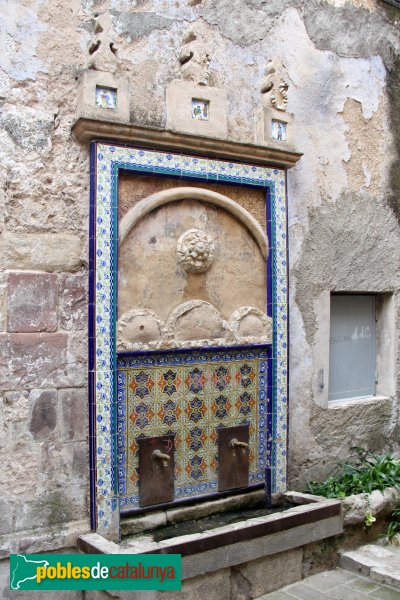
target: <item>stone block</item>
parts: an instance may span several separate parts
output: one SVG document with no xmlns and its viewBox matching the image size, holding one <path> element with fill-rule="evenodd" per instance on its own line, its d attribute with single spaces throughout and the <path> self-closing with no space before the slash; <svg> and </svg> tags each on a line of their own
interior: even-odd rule
<svg viewBox="0 0 400 600">
<path fill-rule="evenodd" d="M 19 496 L 27 493 L 31 494 L 36 490 L 38 483 L 40 469 L 39 464 L 39 453 L 38 444 L 30 443 L 24 440 L 20 440 L 15 444 L 11 444 L 6 447 L 0 447 L 0 462 L 1 466 L 0 473 L 0 489 L 7 492 L 8 497 Z"/>
<path fill-rule="evenodd" d="M 10 378 L 9 368 L 10 358 L 10 349 L 9 336 L 5 334 L 0 334 L 0 389 L 7 389 L 12 386 L 8 383 Z"/>
<path fill-rule="evenodd" d="M 28 151 L 39 152 L 49 151 L 52 145 L 51 136 L 54 129 L 54 114 L 48 113 L 26 106 L 15 106 L 11 104 L 6 104 L 0 121 L 1 125 L 16 145 Z"/>
<path fill-rule="evenodd" d="M 8 330 L 11 332 L 54 332 L 57 328 L 57 277 L 55 274 L 27 273 L 9 273 L 8 278 Z"/>
<path fill-rule="evenodd" d="M 0 501 L 0 535 L 4 535 L 13 531 L 13 526 L 14 508 L 15 510 L 14 504 L 8 501 L 1 498 Z"/>
<path fill-rule="evenodd" d="M 29 389 L 36 388 L 39 382 L 45 387 L 64 385 L 68 381 L 73 381 L 73 374 L 68 375 L 66 369 L 68 364 L 67 353 L 67 335 L 62 333 L 35 333 L 28 334 L 16 333 L 8 335 L 4 334 L 0 335 L 0 346 L 4 351 L 3 365 L 10 370 L 1 381 L 0 389 Z"/>
<path fill-rule="evenodd" d="M 26 430 L 26 423 L 29 419 L 31 405 L 32 403 L 29 397 L 29 392 L 23 391 L 8 391 L 4 392 L 3 401 L 4 405 L 2 408 L 3 423 L 9 428 L 13 423 L 14 425 L 20 422 L 25 423 L 24 434 Z"/>
<path fill-rule="evenodd" d="M 182 579 L 188 579 L 211 571 L 252 562 L 264 557 L 285 552 L 343 532 L 342 516 L 337 516 L 292 528 L 270 535 L 259 537 L 246 541 L 240 542 L 224 547 L 223 551 L 219 548 L 188 556 L 182 558 Z M 210 533 L 204 532 L 201 537 L 207 537 Z M 164 544 L 160 541 L 159 546 Z"/>
<path fill-rule="evenodd" d="M 337 448 L 342 448 L 340 457 L 348 456 L 350 446 L 357 440 L 357 445 L 375 451 L 385 447 L 393 429 L 393 414 L 394 406 L 392 398 L 373 398 L 360 401 L 345 401 L 333 403 L 328 410 L 315 407 L 309 420 L 310 430 L 317 442 L 325 451 L 324 460 L 314 467 L 312 471 L 308 471 L 307 476 L 310 479 L 322 480 L 332 471 L 337 464 Z M 346 422 L 346 429 L 342 426 Z M 346 434 L 344 442 L 344 430 Z"/>
<path fill-rule="evenodd" d="M 340 561 L 339 565 L 344 569 L 367 576 L 378 582 L 394 586 L 400 588 L 400 548 L 393 546 L 384 547 L 376 544 L 368 544 L 353 551 L 343 552 L 340 557 Z"/>
<path fill-rule="evenodd" d="M 88 432 L 88 412 L 87 393 L 85 389 L 73 388 L 58 390 L 59 410 L 59 429 L 61 439 L 66 441 L 77 440 L 85 440 Z"/>
<path fill-rule="evenodd" d="M 61 445 L 61 453 L 60 457 L 61 467 L 66 478 L 70 478 L 73 483 L 71 483 L 71 487 L 69 491 L 75 496 L 77 500 L 83 496 L 84 489 L 82 486 L 82 482 L 86 484 L 89 471 L 88 444 L 85 440 L 84 442 L 69 442 Z M 75 489 L 75 482 L 77 486 Z"/>
<path fill-rule="evenodd" d="M 6 331 L 7 315 L 7 283 L 8 273 L 0 273 L 0 331 Z"/>
<path fill-rule="evenodd" d="M 103 71 L 87 70 L 82 73 L 80 80 L 77 107 L 77 117 L 119 122 L 129 122 L 130 114 L 130 100 L 129 81 L 126 77 L 109 73 Z"/>
<path fill-rule="evenodd" d="M 80 478 L 86 482 L 87 478 L 88 468 L 88 446 L 86 442 L 80 442 L 78 443 L 67 444 L 63 446 L 66 448 L 72 445 L 72 464 L 71 462 L 72 473 L 75 479 Z"/>
<path fill-rule="evenodd" d="M 123 536 L 136 534 L 145 531 L 153 530 L 167 525 L 167 517 L 165 511 L 155 511 L 146 515 L 125 519 L 121 523 L 121 531 Z"/>
<path fill-rule="evenodd" d="M 40 447 L 40 470 L 46 478 L 47 482 L 47 492 L 51 489 L 55 481 L 59 486 L 65 477 L 65 471 L 62 469 L 61 458 L 62 449 L 63 445 L 57 440 L 52 439 L 42 443 Z"/>
<path fill-rule="evenodd" d="M 43 498 L 39 499 L 36 510 L 37 518 L 41 519 L 43 514 L 47 511 L 48 517 L 42 524 L 44 525 L 51 523 L 66 522 L 76 518 L 83 518 L 87 513 L 87 507 L 88 459 L 88 451 L 86 442 L 73 442 L 66 444 L 50 442 L 46 442 L 41 445 L 39 469 L 43 479 L 38 487 L 38 491 L 42 492 Z"/>
<path fill-rule="evenodd" d="M 223 89 L 199 85 L 189 81 L 174 80 L 168 85 L 166 94 L 167 108 L 167 129 L 174 131 L 178 131 L 190 134 L 223 139 L 227 137 L 227 97 L 226 90 Z M 192 104 L 194 100 L 199 100 L 208 104 L 208 119 L 197 119 L 193 117 L 192 110 Z"/>
<path fill-rule="evenodd" d="M 57 271 L 75 271 L 82 265 L 81 254 L 82 247 L 80 237 L 77 235 L 68 233 L 56 234 L 27 234 L 15 233 L 11 234 L 6 232 L 0 235 L 0 269 L 24 269 L 44 271 L 48 272 Z"/>
<path fill-rule="evenodd" d="M 35 530 L 35 535 L 44 535 L 44 528 L 54 527 L 58 532 L 65 531 L 66 526 L 73 522 L 73 519 L 87 519 L 87 490 L 81 480 L 77 485 L 73 482 L 70 474 L 66 475 L 60 471 L 48 474 L 44 484 L 38 483 L 37 488 L 41 494 L 36 498 L 31 497 L 18 500 L 15 510 L 16 514 L 14 531 L 19 532 Z M 62 547 L 63 542 L 55 539 L 53 534 L 55 547 Z M 83 533 L 85 529 L 81 528 L 79 533 Z M 42 469 L 39 474 L 43 475 Z M 90 528 L 87 526 L 86 531 Z"/>
<path fill-rule="evenodd" d="M 100 535 L 96 533 L 87 533 L 79 536 L 78 541 L 78 548 L 84 553 L 91 553 L 114 554 L 119 554 L 119 546 L 113 542 L 106 539 Z"/>
<path fill-rule="evenodd" d="M 243 509 L 248 509 L 262 506 L 265 501 L 265 493 L 262 489 L 253 492 L 236 495 L 231 497 L 223 498 L 211 501 L 201 502 L 196 504 L 168 509 L 165 511 L 168 524 L 208 517 L 214 514 Z"/>
<path fill-rule="evenodd" d="M 212 573 L 208 573 L 206 577 L 202 576 L 186 580 L 182 582 L 182 589 L 179 591 L 170 591 L 160 592 L 159 596 L 160 600 L 197 600 L 201 599 L 214 600 L 227 600 L 231 598 L 230 569 L 223 569 Z"/>
<path fill-rule="evenodd" d="M 242 596 L 244 600 L 257 597 L 295 582 L 301 580 L 302 576 L 302 568 L 303 552 L 301 548 L 295 549 L 266 557 L 237 566 L 232 569 L 232 582 L 236 590 L 234 597 L 239 599 Z"/>
<path fill-rule="evenodd" d="M 0 446 L 7 447 L 10 443 L 14 443 L 19 438 L 26 437 L 27 429 L 30 417 L 30 403 L 28 397 L 30 393 L 22 390 L 17 392 L 9 391 L 0 392 L 1 399 L 0 402 Z"/>
<path fill-rule="evenodd" d="M 33 553 L 57 552 L 64 553 L 77 553 L 76 543 L 79 536 L 90 530 L 89 518 L 86 514 L 84 519 L 77 521 L 72 521 L 61 523 L 57 523 L 51 526 L 46 525 L 32 528 L 32 523 L 27 522 L 31 529 L 21 530 L 17 521 L 15 526 L 13 532 L 7 535 L 0 536 L 0 556 L 18 552 Z M 18 505 L 18 510 L 25 505 Z"/>
<path fill-rule="evenodd" d="M 261 107 L 256 114 L 256 141 L 261 144 L 273 145 L 278 146 L 283 148 L 288 146 L 292 147 L 293 139 L 293 134 L 292 130 L 293 124 L 293 115 L 273 108 Z"/>
<path fill-rule="evenodd" d="M 78 273 L 76 274 L 64 274 L 60 277 L 59 284 L 59 310 L 60 328 L 64 330 L 70 330 L 87 329 L 88 282 L 88 273 Z"/>
<path fill-rule="evenodd" d="M 33 390 L 29 397 L 30 402 L 32 402 L 32 409 L 31 418 L 29 426 L 29 430 L 36 441 L 43 441 L 47 440 L 51 437 L 55 430 L 57 422 L 57 394 L 56 390 Z"/>
<path fill-rule="evenodd" d="M 400 566 L 397 561 L 395 568 L 391 565 L 376 567 L 372 568 L 370 574 L 371 579 L 380 583 L 388 585 L 400 589 Z"/>
</svg>

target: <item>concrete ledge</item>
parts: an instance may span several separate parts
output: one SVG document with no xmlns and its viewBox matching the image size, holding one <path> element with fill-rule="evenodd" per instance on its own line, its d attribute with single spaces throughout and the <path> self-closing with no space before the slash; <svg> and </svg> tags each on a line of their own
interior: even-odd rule
<svg viewBox="0 0 400 600">
<path fill-rule="evenodd" d="M 86 143 L 95 140 L 120 142 L 125 144 L 130 143 L 147 148 L 155 148 L 166 149 L 170 151 L 186 151 L 198 155 L 239 160 L 250 163 L 260 163 L 266 165 L 285 167 L 293 167 L 303 155 L 290 145 L 283 149 L 277 145 L 260 145 L 217 139 L 201 136 L 178 133 L 159 128 L 147 128 L 136 125 L 107 122 L 94 119 L 79 118 L 72 127 L 72 131 L 79 142 Z"/>
</svg>

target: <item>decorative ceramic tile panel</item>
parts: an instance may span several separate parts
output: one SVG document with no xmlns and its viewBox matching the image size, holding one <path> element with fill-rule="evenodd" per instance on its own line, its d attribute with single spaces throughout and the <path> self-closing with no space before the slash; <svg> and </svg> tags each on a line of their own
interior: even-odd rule
<svg viewBox="0 0 400 600">
<path fill-rule="evenodd" d="M 204 120 L 208 121 L 210 117 L 210 102 L 206 100 L 192 99 L 192 118 L 198 120 Z"/>
<path fill-rule="evenodd" d="M 177 353 L 152 353 L 119 357 L 118 362 L 118 452 L 120 507 L 132 508 L 138 505 L 138 438 L 175 434 L 175 499 L 209 494 L 217 491 L 218 467 L 217 432 L 218 428 L 246 424 L 250 424 L 250 469 L 249 484 L 264 482 L 266 462 L 266 448 L 263 441 L 266 437 L 266 415 L 268 411 L 267 376 L 267 364 L 270 347 L 256 347 L 243 349 L 185 351 Z"/>
<path fill-rule="evenodd" d="M 287 123 L 282 121 L 276 120 L 273 119 L 271 125 L 272 130 L 271 132 L 271 138 L 280 141 L 287 141 Z"/>
<path fill-rule="evenodd" d="M 92 142 L 91 147 L 90 281 L 89 304 L 89 351 L 91 518 L 92 528 L 110 538 L 118 538 L 118 518 L 119 502 L 135 496 L 134 488 L 130 487 L 121 494 L 118 485 L 125 480 L 125 485 L 136 486 L 122 470 L 117 447 L 122 421 L 117 419 L 117 371 L 115 345 L 118 228 L 117 223 L 117 191 L 119 170 L 148 174 L 176 176 L 182 179 L 192 179 L 265 188 L 267 208 L 267 231 L 270 247 L 267 265 L 268 299 L 267 312 L 273 319 L 273 337 L 271 365 L 266 374 L 271 391 L 271 403 L 266 415 L 266 428 L 258 440 L 258 455 L 267 455 L 267 485 L 270 492 L 286 490 L 288 317 L 287 308 L 287 237 L 285 171 L 280 169 L 143 149 L 98 142 Z M 205 439 L 193 423 L 190 459 L 177 476 L 177 490 L 192 486 L 187 495 L 200 495 L 208 483 L 201 478 L 210 468 L 212 452 L 208 447 L 210 436 Z M 193 406 L 186 402 L 186 412 L 182 410 L 176 424 L 167 422 L 175 410 L 167 401 L 167 393 L 155 382 L 151 394 L 158 393 L 157 402 L 162 402 L 152 419 L 167 428 L 179 427 L 179 420 L 190 420 L 189 407 L 202 425 L 205 419 L 218 419 L 217 414 L 223 414 L 227 403 L 214 394 L 215 412 L 192 392 Z M 134 420 L 128 418 L 125 422 L 131 428 L 138 428 L 139 419 L 149 419 L 149 410 L 144 397 L 143 404 Z M 130 477 L 134 476 L 134 451 L 129 449 Z M 186 385 L 179 369 L 180 384 L 169 400 L 174 404 L 174 395 Z M 173 384 L 168 377 L 164 389 Z M 257 472 L 255 463 L 253 458 L 253 477 Z M 137 390 L 143 384 L 136 380 Z M 232 410 L 239 414 L 234 402 Z"/>
<path fill-rule="evenodd" d="M 117 91 L 116 89 L 99 86 L 96 86 L 95 94 L 96 96 L 96 100 L 95 105 L 99 108 L 116 110 L 117 106 Z"/>
</svg>

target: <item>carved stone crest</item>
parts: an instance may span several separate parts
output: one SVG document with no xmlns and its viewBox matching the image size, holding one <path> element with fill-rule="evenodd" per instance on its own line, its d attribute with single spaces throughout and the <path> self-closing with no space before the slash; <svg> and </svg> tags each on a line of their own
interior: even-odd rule
<svg viewBox="0 0 400 600">
<path fill-rule="evenodd" d="M 177 252 L 178 262 L 183 269 L 188 272 L 206 272 L 210 267 L 214 258 L 214 243 L 211 237 L 203 231 L 196 229 L 189 229 L 181 235 L 177 243 Z"/>
<path fill-rule="evenodd" d="M 261 82 L 261 92 L 263 95 L 264 104 L 265 106 L 274 108 L 281 111 L 285 111 L 288 100 L 288 91 L 289 85 L 283 77 L 281 73 L 282 67 L 278 60 L 274 59 L 267 64 L 265 71 L 265 76 Z"/>
<path fill-rule="evenodd" d="M 180 51 L 179 56 L 183 77 L 186 81 L 192 81 L 197 84 L 202 85 L 212 85 L 211 74 L 209 67 L 211 60 L 208 44 L 200 29 L 194 25 L 185 35 L 183 41 L 183 46 Z"/>
<path fill-rule="evenodd" d="M 114 40 L 112 18 L 110 14 L 106 13 L 99 16 L 96 21 L 94 35 L 89 45 L 88 51 L 89 53 L 87 65 L 90 69 L 112 73 L 116 72 L 118 64 L 117 53 L 117 47 Z"/>
</svg>

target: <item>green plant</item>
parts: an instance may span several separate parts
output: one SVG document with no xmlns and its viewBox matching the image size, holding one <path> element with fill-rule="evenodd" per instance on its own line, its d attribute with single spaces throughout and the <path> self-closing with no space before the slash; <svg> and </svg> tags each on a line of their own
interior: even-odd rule
<svg viewBox="0 0 400 600">
<path fill-rule="evenodd" d="M 387 531 L 387 539 L 390 543 L 394 543 L 398 545 L 400 544 L 400 506 L 394 511 L 393 511 L 390 517 L 390 520 Z"/>
<path fill-rule="evenodd" d="M 373 523 L 376 522 L 376 518 L 374 517 L 370 511 L 368 511 L 365 515 L 364 519 L 364 523 L 366 527 L 368 527 L 372 526 Z"/>
<path fill-rule="evenodd" d="M 342 473 L 330 477 L 323 482 L 310 481 L 307 487 L 306 492 L 331 498 L 338 498 L 360 493 L 369 493 L 374 490 L 383 490 L 389 487 L 400 487 L 400 460 L 396 460 L 392 454 L 377 455 L 359 447 L 351 448 L 355 453 L 353 461 L 342 465 Z"/>
</svg>

